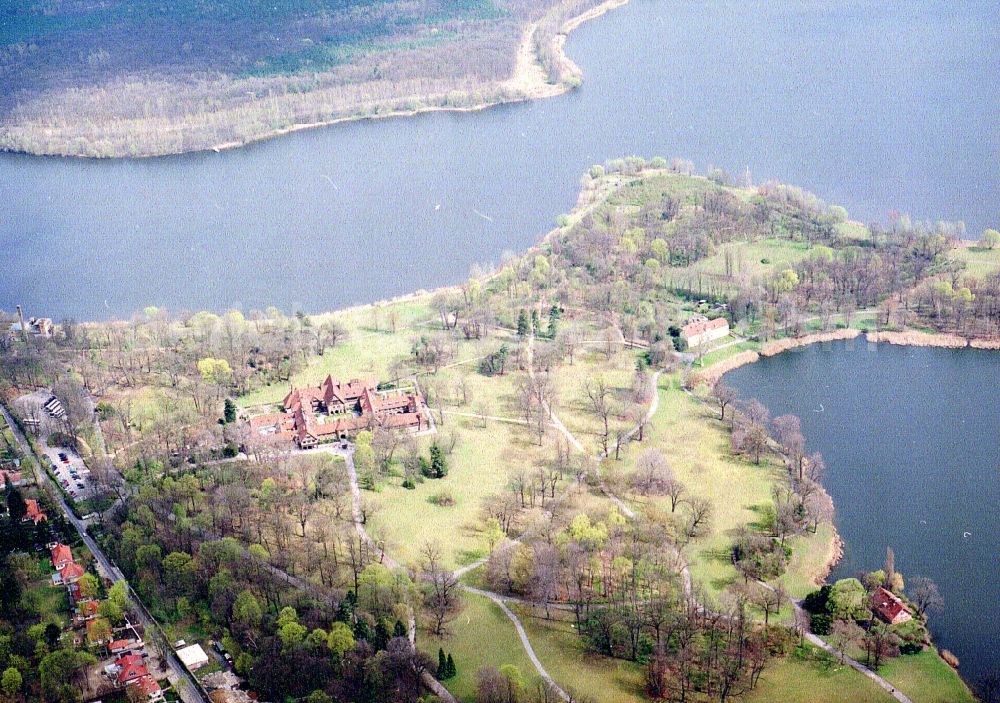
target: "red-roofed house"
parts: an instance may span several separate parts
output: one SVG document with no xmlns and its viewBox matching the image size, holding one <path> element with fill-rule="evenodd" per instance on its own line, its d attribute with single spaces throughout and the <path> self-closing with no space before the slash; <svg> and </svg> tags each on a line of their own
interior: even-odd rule
<svg viewBox="0 0 1000 703">
<path fill-rule="evenodd" d="M 47 519 L 46 514 L 40 510 L 37 500 L 33 499 L 25 499 L 26 511 L 23 521 L 31 520 L 36 525 Z"/>
<path fill-rule="evenodd" d="M 699 314 L 689 319 L 687 323 L 682 327 L 680 336 L 689 348 L 695 348 L 707 343 L 727 336 L 730 330 L 728 321 L 724 318 L 709 319 Z"/>
<path fill-rule="evenodd" d="M 78 602 L 76 606 L 76 611 L 74 615 L 74 620 L 79 623 L 91 620 L 97 616 L 99 605 L 97 601 L 92 599 L 85 599 Z"/>
<path fill-rule="evenodd" d="M 75 563 L 71 549 L 68 545 L 56 544 L 51 550 L 51 562 L 56 571 L 61 571 L 69 564 Z"/>
<path fill-rule="evenodd" d="M 61 577 L 61 583 L 68 586 L 77 582 L 85 573 L 85 569 L 75 562 L 66 565 L 59 573 Z"/>
<path fill-rule="evenodd" d="M 22 486 L 25 482 L 20 471 L 7 469 L 0 469 L 0 487 L 5 486 L 8 480 L 12 486 Z"/>
<path fill-rule="evenodd" d="M 877 616 L 886 622 L 892 624 L 896 624 L 910 620 L 912 616 L 907 607 L 900 598 L 885 588 L 879 587 L 872 595 L 870 599 L 870 604 L 873 611 Z"/>
<path fill-rule="evenodd" d="M 132 638 L 114 640 L 108 644 L 108 649 L 111 654 L 122 654 L 128 652 L 133 649 L 141 649 L 144 645 L 143 641 Z"/>
<path fill-rule="evenodd" d="M 142 656 L 137 654 L 127 654 L 118 658 L 114 663 L 116 670 L 116 677 L 118 684 L 127 685 L 149 675 L 145 662 Z"/>
<path fill-rule="evenodd" d="M 163 701 L 165 697 L 159 685 L 153 676 L 148 675 L 137 680 L 134 685 L 145 694 L 148 701 Z"/>
<path fill-rule="evenodd" d="M 344 384 L 328 376 L 318 387 L 292 388 L 283 401 L 284 412 L 255 417 L 250 420 L 251 428 L 265 440 L 277 442 L 295 442 L 301 448 L 310 448 L 322 442 L 342 439 L 360 430 L 380 426 L 389 428 L 421 430 L 429 424 L 424 408 L 423 400 L 418 392 L 399 389 L 379 390 L 374 381 L 354 379 Z"/>
</svg>

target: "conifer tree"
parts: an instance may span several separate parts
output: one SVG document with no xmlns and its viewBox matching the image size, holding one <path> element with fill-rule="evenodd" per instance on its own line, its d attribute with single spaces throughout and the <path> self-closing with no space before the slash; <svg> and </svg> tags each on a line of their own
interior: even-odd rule
<svg viewBox="0 0 1000 703">
<path fill-rule="evenodd" d="M 517 336 L 523 337 L 527 335 L 529 330 L 529 325 L 527 313 L 524 309 L 521 309 L 518 316 L 517 327 Z"/>
<path fill-rule="evenodd" d="M 438 658 L 437 677 L 440 680 L 448 678 L 448 673 L 449 671 L 447 662 L 443 648 L 439 648 Z"/>
<path fill-rule="evenodd" d="M 457 670 L 451 653 L 448 653 L 447 660 L 448 678 L 452 678 L 457 675 Z"/>
</svg>

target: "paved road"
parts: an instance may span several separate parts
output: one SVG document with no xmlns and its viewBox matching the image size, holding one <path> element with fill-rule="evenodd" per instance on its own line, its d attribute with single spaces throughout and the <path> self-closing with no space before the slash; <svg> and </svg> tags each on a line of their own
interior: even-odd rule
<svg viewBox="0 0 1000 703">
<path fill-rule="evenodd" d="M 53 487 L 56 498 L 66 518 L 77 531 L 85 544 L 95 557 L 102 573 L 113 581 L 125 580 L 124 576 L 118 568 L 106 555 L 100 547 L 88 534 L 84 522 L 77 518 L 66 502 L 62 494 L 47 473 L 42 467 L 43 480 L 49 481 Z M 194 678 L 181 663 L 172 649 L 158 648 L 162 658 L 168 665 L 176 677 L 178 693 L 184 703 L 210 703 L 208 698 L 202 694 Z M 130 587 L 131 596 L 137 606 L 136 610 L 139 621 L 148 632 L 162 632 Z M 4 406 L 0 405 L 0 412 L 4 416 L 24 454 L 28 456 L 33 456 L 30 446 Z"/>
</svg>

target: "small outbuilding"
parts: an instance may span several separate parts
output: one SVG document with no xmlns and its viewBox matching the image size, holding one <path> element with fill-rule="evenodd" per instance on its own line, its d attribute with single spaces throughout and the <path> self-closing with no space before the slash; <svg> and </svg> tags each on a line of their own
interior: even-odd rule
<svg viewBox="0 0 1000 703">
<path fill-rule="evenodd" d="M 210 662 L 207 654 L 200 645 L 196 643 L 182 648 L 176 651 L 177 656 L 189 671 L 194 671 Z"/>
</svg>

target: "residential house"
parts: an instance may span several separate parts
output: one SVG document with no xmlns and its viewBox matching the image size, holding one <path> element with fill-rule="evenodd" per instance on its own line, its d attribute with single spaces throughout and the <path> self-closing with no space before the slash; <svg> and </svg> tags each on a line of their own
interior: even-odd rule
<svg viewBox="0 0 1000 703">
<path fill-rule="evenodd" d="M 99 603 L 93 599 L 85 599 L 77 602 L 73 618 L 75 623 L 80 624 L 94 619 L 97 615 L 99 607 Z"/>
<path fill-rule="evenodd" d="M 15 469 L 0 469 L 0 487 L 5 486 L 8 482 L 13 486 L 21 486 L 25 484 L 25 481 L 21 472 Z"/>
<path fill-rule="evenodd" d="M 52 565 L 56 571 L 62 571 L 68 565 L 74 563 L 74 560 L 70 546 L 57 543 L 50 550 Z"/>
<path fill-rule="evenodd" d="M 25 330 L 29 336 L 44 338 L 50 338 L 54 330 L 54 325 L 52 320 L 48 318 L 37 318 L 31 317 L 25 324 L 17 320 L 9 325 L 9 338 L 14 339 L 20 339 L 23 335 L 23 330 Z"/>
<path fill-rule="evenodd" d="M 144 693 L 149 701 L 160 701 L 164 699 L 163 693 L 155 679 L 149 672 L 142 656 L 138 654 L 127 654 L 116 659 L 113 665 L 107 667 L 106 671 L 115 681 L 119 686 L 135 686 Z"/>
<path fill-rule="evenodd" d="M 82 566 L 74 562 L 66 565 L 59 573 L 60 579 L 60 583 L 68 587 L 74 586 L 86 572 Z M 78 602 L 83 599 L 81 595 L 80 599 L 73 599 Z M 77 586 L 76 590 L 79 590 Z"/>
<path fill-rule="evenodd" d="M 912 619 L 912 615 L 903 601 L 893 593 L 882 587 L 878 587 L 870 598 L 870 606 L 877 617 L 890 624 L 898 624 Z"/>
<path fill-rule="evenodd" d="M 41 511 L 37 500 L 33 499 L 25 499 L 26 513 L 22 521 L 26 522 L 30 521 L 37 525 L 41 522 L 47 520 L 47 515 Z"/>
<path fill-rule="evenodd" d="M 422 396 L 415 390 L 394 389 L 379 390 L 375 381 L 356 379 L 343 383 L 328 376 L 318 387 L 291 388 L 283 402 L 284 412 L 258 416 L 251 419 L 251 427 L 264 441 L 281 442 L 293 442 L 301 448 L 309 448 L 323 442 L 340 440 L 363 429 L 379 427 L 418 431 L 430 425 Z"/>
<path fill-rule="evenodd" d="M 728 335 L 730 331 L 728 321 L 722 317 L 711 319 L 701 315 L 695 315 L 689 319 L 681 329 L 680 336 L 690 350 L 722 338 Z"/>
</svg>

